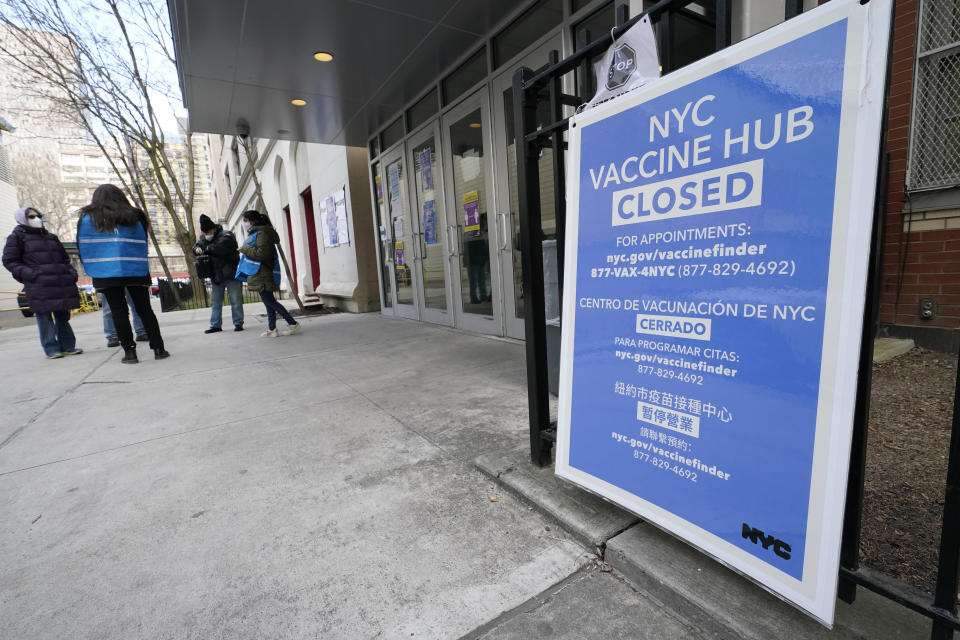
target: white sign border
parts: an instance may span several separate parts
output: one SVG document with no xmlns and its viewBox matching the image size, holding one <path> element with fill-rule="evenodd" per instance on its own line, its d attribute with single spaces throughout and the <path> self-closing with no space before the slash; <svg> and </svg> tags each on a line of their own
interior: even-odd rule
<svg viewBox="0 0 960 640">
<path fill-rule="evenodd" d="M 850 451 L 858 365 L 883 110 L 892 0 L 871 0 L 863 6 L 859 0 L 834 0 L 571 119 L 569 135 L 565 277 L 561 353 L 559 412 L 555 474 L 631 510 L 657 526 L 681 538 L 832 628 L 835 612 L 840 546 Z M 803 578 L 801 582 L 743 550 L 649 502 L 570 465 L 570 426 L 578 253 L 580 162 L 580 131 L 584 127 L 761 54 L 843 19 L 848 19 L 836 185 L 816 429 Z"/>
</svg>

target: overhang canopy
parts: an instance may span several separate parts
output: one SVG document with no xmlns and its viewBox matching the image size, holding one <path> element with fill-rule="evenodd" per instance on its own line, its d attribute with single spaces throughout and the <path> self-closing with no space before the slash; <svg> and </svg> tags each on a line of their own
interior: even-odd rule
<svg viewBox="0 0 960 640">
<path fill-rule="evenodd" d="M 499 23 L 519 6 L 516 0 L 210 0 L 168 0 L 181 86 L 193 131 L 235 135 L 238 122 L 247 121 L 252 137 L 364 146 L 370 133 L 384 125 L 458 59 L 473 48 Z M 317 62 L 312 55 L 321 50 L 334 55 L 333 62 Z M 300 108 L 290 103 L 297 97 L 308 103 Z"/>
</svg>

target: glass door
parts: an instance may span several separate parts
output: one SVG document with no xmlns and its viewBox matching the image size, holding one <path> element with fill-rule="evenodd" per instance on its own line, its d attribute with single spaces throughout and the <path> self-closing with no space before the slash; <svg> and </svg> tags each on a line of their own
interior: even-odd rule
<svg viewBox="0 0 960 640">
<path fill-rule="evenodd" d="M 385 214 L 384 181 L 380 171 L 380 162 L 374 162 L 371 169 L 373 178 L 374 198 L 374 207 L 376 227 L 379 267 L 379 278 L 382 294 L 382 313 L 392 316 L 394 315 L 394 275 L 392 227 Z M 289 211 L 287 215 L 289 219 Z"/>
<path fill-rule="evenodd" d="M 549 50 L 562 48 L 559 35 L 519 61 L 509 65 L 511 70 L 493 79 L 492 90 L 494 104 L 496 149 L 499 157 L 496 163 L 498 184 L 508 186 L 498 190 L 499 227 L 503 230 L 504 242 L 499 246 L 496 259 L 500 261 L 504 279 L 504 321 L 506 336 L 524 339 L 524 299 L 520 243 L 517 168 L 513 113 L 512 70 L 518 67 L 541 68 L 548 60 Z M 542 226 L 545 260 L 549 265 L 551 251 L 553 256 L 552 264 L 556 265 L 556 233 L 553 153 L 551 148 L 545 146 L 540 153 L 539 172 Z M 559 291 L 556 271 L 548 273 L 544 272 L 547 303 L 547 321 L 559 321 L 559 317 L 551 318 L 559 313 Z M 549 103 L 546 99 L 538 102 L 537 127 L 551 123 Z"/>
<path fill-rule="evenodd" d="M 443 194 L 443 179 L 438 146 L 438 122 L 410 137 L 407 143 L 408 154 L 407 165 L 412 168 L 409 187 L 414 196 L 410 199 L 413 205 L 410 218 L 417 228 L 411 230 L 414 235 L 418 254 L 414 264 L 418 273 L 416 279 L 419 283 L 420 316 L 423 321 L 452 325 L 452 317 L 449 311 L 450 298 L 447 285 L 448 279 L 450 237 L 448 233 Z"/>
<path fill-rule="evenodd" d="M 489 112 L 485 88 L 445 114 L 443 120 L 446 184 L 451 187 L 447 196 L 448 225 L 446 230 L 451 234 L 450 257 L 453 275 L 451 279 L 456 326 L 467 330 L 502 335 L 499 262 L 497 258 L 499 235 L 496 223 L 496 205 L 490 200 L 493 196 L 491 158 L 489 139 Z"/>
<path fill-rule="evenodd" d="M 387 249 L 392 254 L 393 277 L 395 285 L 395 307 L 397 315 L 413 319 L 418 319 L 419 298 L 418 293 L 416 261 L 416 231 L 411 223 L 411 214 L 407 190 L 407 180 L 404 165 L 403 144 L 383 155 L 382 161 L 386 182 L 385 191 L 387 222 L 390 226 L 390 235 L 393 239 L 392 246 Z"/>
</svg>

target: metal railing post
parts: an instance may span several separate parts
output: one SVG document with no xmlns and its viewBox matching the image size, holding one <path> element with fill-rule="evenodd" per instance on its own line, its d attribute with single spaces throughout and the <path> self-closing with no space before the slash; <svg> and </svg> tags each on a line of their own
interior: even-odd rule
<svg viewBox="0 0 960 640">
<path fill-rule="evenodd" d="M 957 612 L 957 596 L 960 583 L 960 403 L 960 360 L 958 366 L 955 388 L 953 417 L 942 522 L 937 581 L 933 606 L 955 616 Z M 953 626 L 934 620 L 930 640 L 951 640 L 953 636 Z"/>
<path fill-rule="evenodd" d="M 526 67 L 515 70 L 513 77 L 515 147 L 516 151 L 520 235 L 524 300 L 527 378 L 531 456 L 531 462 L 541 467 L 550 463 L 552 455 L 552 443 L 543 438 L 543 432 L 549 428 L 550 421 L 547 359 L 541 217 L 539 187 L 539 151 L 538 140 L 528 141 L 526 136 L 536 130 L 536 107 L 539 84 L 525 89 L 523 84 L 534 74 Z"/>
</svg>

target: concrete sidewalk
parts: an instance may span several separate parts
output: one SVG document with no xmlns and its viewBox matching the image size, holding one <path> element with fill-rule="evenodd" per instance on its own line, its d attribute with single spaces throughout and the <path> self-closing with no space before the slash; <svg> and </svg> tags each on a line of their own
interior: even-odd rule
<svg viewBox="0 0 960 640">
<path fill-rule="evenodd" d="M 246 331 L 204 335 L 208 310 L 161 314 L 160 323 L 171 358 L 156 362 L 146 348 L 138 365 L 120 365 L 119 349 L 106 349 L 97 313 L 73 320 L 84 355 L 50 361 L 43 358 L 34 326 L 0 331 L 3 417 L 0 421 L 0 638 L 592 638 L 836 637 L 843 638 L 912 638 L 927 625 L 886 601 L 863 598 L 840 614 L 838 630 L 827 631 L 705 557 L 642 524 L 636 518 L 528 464 L 524 345 L 412 322 L 346 314 L 303 318 L 301 334 L 275 339 L 258 338 L 265 322 L 260 305 L 247 305 Z M 710 594 L 719 590 L 737 601 L 719 607 Z M 784 624 L 770 628 L 769 616 Z"/>
</svg>

